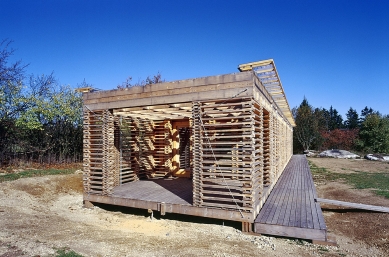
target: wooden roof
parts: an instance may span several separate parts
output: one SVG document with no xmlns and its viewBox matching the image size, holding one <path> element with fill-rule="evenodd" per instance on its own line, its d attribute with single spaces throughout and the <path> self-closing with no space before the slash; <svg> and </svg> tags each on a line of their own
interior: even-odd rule
<svg viewBox="0 0 389 257">
<path fill-rule="evenodd" d="M 285 116 L 294 127 L 295 125 L 294 119 L 292 114 L 280 79 L 273 59 L 266 60 L 244 64 L 239 65 L 238 69 L 243 72 L 244 71 L 254 71 L 268 92 L 272 97 L 282 111 Z"/>
<path fill-rule="evenodd" d="M 270 86 L 271 80 L 265 80 L 255 72 L 251 71 L 249 72 L 244 72 L 184 80 L 147 85 L 143 87 L 136 87 L 103 91 L 87 92 L 83 94 L 84 105 L 91 110 L 114 109 L 115 113 L 125 116 L 127 115 L 143 117 L 147 116 L 149 119 L 170 118 L 186 118 L 191 116 L 191 108 L 190 103 L 194 101 L 205 101 L 223 99 L 228 99 L 234 97 L 250 97 L 254 95 L 254 92 L 260 92 L 273 106 L 279 110 L 292 126 L 295 124 L 287 103 L 281 101 L 284 94 L 279 95 L 275 89 Z"/>
</svg>

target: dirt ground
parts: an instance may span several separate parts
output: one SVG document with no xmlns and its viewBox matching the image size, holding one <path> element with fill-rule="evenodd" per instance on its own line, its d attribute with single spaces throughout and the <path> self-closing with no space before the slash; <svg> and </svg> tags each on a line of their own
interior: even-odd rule
<svg viewBox="0 0 389 257">
<path fill-rule="evenodd" d="M 84 256 L 288 256 L 389 256 L 389 214 L 376 213 L 322 205 L 329 232 L 335 236 L 339 246 L 335 247 L 313 245 L 306 241 L 257 235 L 242 234 L 239 230 L 241 224 L 216 220 L 204 219 L 187 216 L 168 214 L 162 217 L 156 215 L 152 221 L 147 211 L 124 208 L 115 208 L 101 205 L 92 209 L 82 208 L 82 186 L 80 174 L 17 179 L 17 181 L 0 183 L 0 257 L 29 256 L 54 256 L 56 249 L 70 249 Z M 369 190 L 357 190 L 339 182 L 330 182 L 320 181 L 317 188 L 319 197 L 340 200 L 380 205 L 389 207 L 389 199 L 373 195 Z M 389 164 L 362 160 L 358 161 L 330 159 L 310 159 L 320 167 L 325 167 L 335 172 L 351 172 L 355 169 L 373 172 L 388 171 Z"/>
<path fill-rule="evenodd" d="M 389 213 L 382 213 L 359 210 L 356 210 L 330 205 L 323 204 L 321 205 L 329 233 L 334 234 L 341 249 L 347 249 L 351 252 L 352 248 L 356 249 L 362 256 L 379 256 L 380 253 L 383 256 L 389 256 Z M 374 205 L 389 207 L 389 199 L 375 195 L 370 189 L 355 189 L 351 186 L 337 181 L 335 182 L 323 181 L 318 178 L 315 182 L 318 196 L 322 198 Z M 359 159 L 352 160 L 344 159 L 322 158 L 309 158 L 309 160 L 319 167 L 324 167 L 331 172 L 344 173 L 351 173 L 359 171 L 372 173 L 379 172 L 389 173 L 389 163 Z M 366 248 L 367 252 L 363 252 Z"/>
</svg>

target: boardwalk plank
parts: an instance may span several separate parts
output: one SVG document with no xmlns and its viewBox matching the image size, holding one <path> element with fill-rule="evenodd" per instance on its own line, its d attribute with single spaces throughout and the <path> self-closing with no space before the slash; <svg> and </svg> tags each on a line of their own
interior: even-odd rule
<svg viewBox="0 0 389 257">
<path fill-rule="evenodd" d="M 284 226 L 288 226 L 289 221 L 291 213 L 291 209 L 293 201 L 293 192 L 292 188 L 296 178 L 295 174 L 291 171 L 295 170 L 296 161 L 294 160 L 288 170 L 289 174 L 292 176 L 288 179 L 287 184 L 283 185 L 286 187 L 285 194 L 286 194 L 285 201 L 283 205 L 285 209 L 284 214 L 279 223 L 279 224 Z"/>
<path fill-rule="evenodd" d="M 326 241 L 326 228 L 323 215 L 319 204 L 315 202 L 317 195 L 307 160 L 305 156 L 301 155 L 294 155 L 291 159 L 285 169 L 272 191 L 255 221 L 255 231 L 258 233 L 308 239 Z"/>
<path fill-rule="evenodd" d="M 288 188 L 288 184 L 291 179 L 292 181 L 292 173 L 290 172 L 290 168 L 285 170 L 285 175 L 279 178 L 279 186 L 276 187 L 276 191 L 275 192 L 278 196 L 278 200 L 277 204 L 278 208 L 275 212 L 275 214 L 272 218 L 271 224 L 278 224 L 278 219 L 280 218 L 284 219 L 285 211 L 287 207 L 284 203 L 289 201 L 286 199 L 288 196 L 287 192 Z"/>
</svg>

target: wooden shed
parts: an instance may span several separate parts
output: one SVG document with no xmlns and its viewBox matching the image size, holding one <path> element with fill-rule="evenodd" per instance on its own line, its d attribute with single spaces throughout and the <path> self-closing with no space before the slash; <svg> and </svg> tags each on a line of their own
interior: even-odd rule
<svg viewBox="0 0 389 257">
<path fill-rule="evenodd" d="M 163 214 L 167 212 L 238 221 L 242 222 L 244 228 L 253 223 L 263 204 L 292 155 L 292 134 L 294 121 L 273 60 L 264 61 L 240 65 L 241 72 L 231 74 L 176 81 L 122 89 L 84 93 L 84 171 L 83 176 L 85 205 L 95 202 L 159 211 Z"/>
</svg>

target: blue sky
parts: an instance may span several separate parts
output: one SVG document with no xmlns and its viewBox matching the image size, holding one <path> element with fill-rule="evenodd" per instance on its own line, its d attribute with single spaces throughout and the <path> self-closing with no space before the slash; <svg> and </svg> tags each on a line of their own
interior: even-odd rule
<svg viewBox="0 0 389 257">
<path fill-rule="evenodd" d="M 329 0 L 259 1 L 203 0 L 193 1 L 186 0 L 178 1 L 111 1 L 95 0 L 91 1 L 73 0 L 30 1 L 0 0 L 0 40 L 7 38 L 14 41 L 12 46 L 16 51 L 13 57 L 29 64 L 27 74 L 49 74 L 53 72 L 61 84 L 69 84 L 74 87 L 84 80 L 99 89 L 113 89 L 131 75 L 135 82 L 160 72 L 163 78 L 170 81 L 238 72 L 237 68 L 239 64 L 272 58 L 274 59 L 291 108 L 299 105 L 305 96 L 313 107 L 336 108 L 344 118 L 348 109 L 352 107 L 360 113 L 361 109 L 367 106 L 389 115 L 389 1 L 380 0 L 362 1 Z"/>
</svg>

